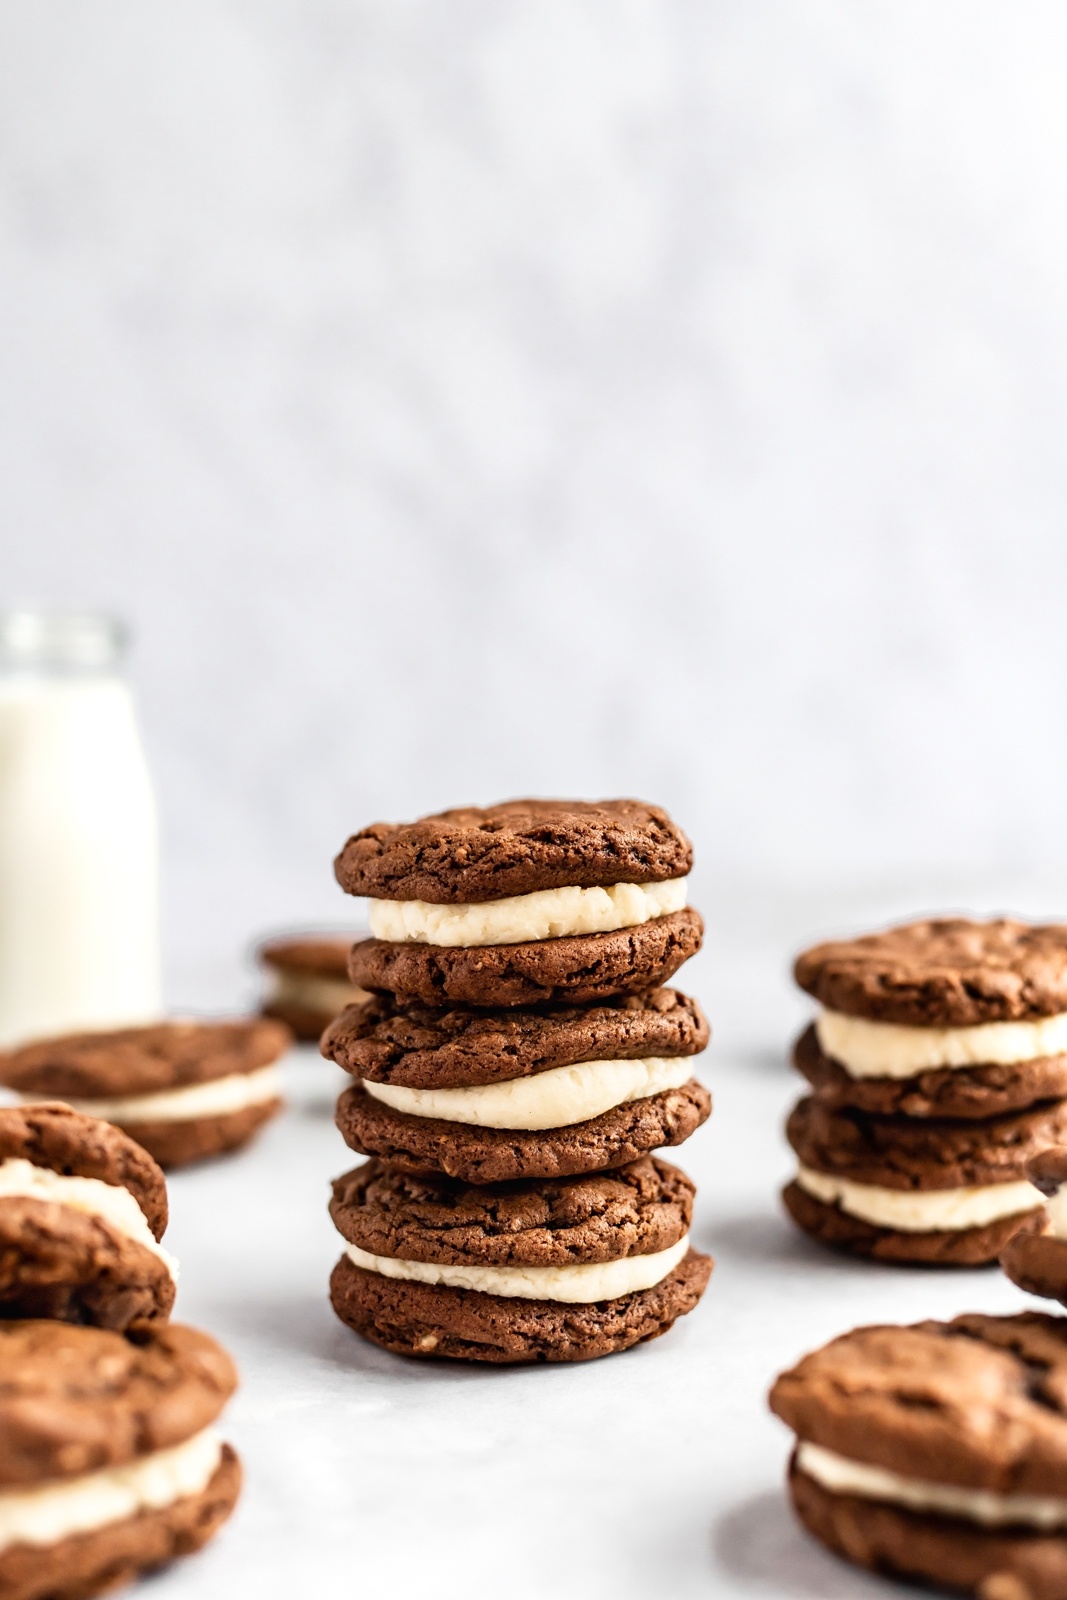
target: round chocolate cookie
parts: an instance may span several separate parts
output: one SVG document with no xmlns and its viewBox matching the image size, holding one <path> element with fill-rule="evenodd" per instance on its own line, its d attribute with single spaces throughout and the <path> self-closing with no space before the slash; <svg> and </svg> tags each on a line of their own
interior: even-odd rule
<svg viewBox="0 0 1067 1600">
<path fill-rule="evenodd" d="M 923 919 L 873 935 L 820 944 L 799 955 L 794 970 L 797 983 L 829 1009 L 870 1020 L 913 1026 L 964 1027 L 999 1021 L 1033 1020 L 1067 1012 L 1067 925 L 1034 926 L 1004 918 L 983 922 L 962 918 Z"/>
<path fill-rule="evenodd" d="M 708 1284 L 713 1264 L 711 1258 L 691 1250 L 669 1275 L 651 1288 L 591 1304 L 563 1304 L 549 1300 L 520 1299 L 421 1283 L 394 1280 L 358 1267 L 343 1256 L 334 1267 L 330 1283 L 331 1303 L 340 1319 L 362 1336 L 396 1354 L 506 1364 L 572 1362 L 594 1359 L 622 1351 L 666 1333 L 677 1319 L 695 1308 Z"/>
<path fill-rule="evenodd" d="M 798 1436 L 789 1483 L 796 1512 L 810 1532 L 837 1554 L 859 1566 L 991 1600 L 1062 1600 L 1067 1582 L 1067 1321 L 1035 1313 L 1009 1317 L 964 1315 L 951 1322 L 859 1328 L 806 1357 L 774 1383 L 770 1406 Z"/>
<path fill-rule="evenodd" d="M 237 1382 L 231 1361 L 212 1339 L 180 1326 L 141 1327 L 127 1335 L 39 1320 L 0 1324 L 0 1511 L 6 1539 L 0 1551 L 0 1592 L 9 1600 L 84 1600 L 203 1546 L 231 1512 L 240 1491 L 240 1470 L 235 1454 L 208 1432 Z M 139 1509 L 117 1518 L 95 1485 L 117 1469 Z M 90 1494 L 104 1505 L 99 1522 L 85 1526 L 84 1501 Z M 51 1496 L 54 1537 L 41 1543 L 41 1516 Z M 73 1514 L 66 1509 L 66 1498 L 85 1486 L 82 1510 Z M 176 1485 L 169 1502 L 160 1486 L 171 1476 Z M 30 1491 L 35 1505 L 29 1521 L 23 1504 Z"/>
<path fill-rule="evenodd" d="M 1012 1235 L 1000 1253 L 1000 1264 L 1009 1278 L 1027 1292 L 1067 1303 L 1067 1247 L 1061 1203 L 1052 1207 L 1044 1206 L 1028 1217 Z M 1067 1147 L 1061 1145 L 1047 1149 L 1026 1163 L 1026 1175 L 1030 1182 L 1052 1202 L 1057 1200 L 1067 1180 Z"/>
<path fill-rule="evenodd" d="M 698 1003 L 677 991 L 660 987 L 647 993 L 615 998 L 590 1007 L 478 1010 L 465 1007 L 433 1008 L 416 1001 L 401 1008 L 391 996 L 378 995 L 359 1006 L 350 1007 L 331 1024 L 321 1041 L 321 1053 L 360 1079 L 418 1089 L 480 1086 L 531 1076 L 563 1066 L 590 1061 L 689 1056 L 705 1049 L 711 1032 Z"/>
<path fill-rule="evenodd" d="M 122 1330 L 134 1322 L 168 1317 L 175 1298 L 174 1264 L 158 1245 L 167 1224 L 167 1196 L 162 1172 L 147 1152 L 117 1128 L 57 1104 L 0 1108 L 0 1318 L 46 1317 Z"/>
<path fill-rule="evenodd" d="M 353 946 L 348 966 L 352 981 L 367 990 L 390 992 L 406 1003 L 415 1000 L 429 1006 L 526 1007 L 548 1004 L 592 1005 L 620 994 L 638 994 L 662 985 L 702 946 L 703 924 L 698 912 L 688 907 L 641 924 L 609 932 L 566 936 L 512 944 L 469 947 L 443 947 L 425 943 L 368 939 Z"/>
<path fill-rule="evenodd" d="M 173 1021 L 125 1029 L 78 1034 L 37 1042 L 0 1056 L 0 1082 L 20 1093 L 25 1100 L 60 1099 L 122 1128 L 166 1168 L 241 1147 L 281 1109 L 280 1081 L 274 1064 L 291 1044 L 291 1031 L 278 1020 L 252 1018 L 233 1021 Z"/>
<path fill-rule="evenodd" d="M 618 883 L 651 883 L 683 877 L 692 869 L 692 849 L 688 840 L 663 809 L 630 799 L 589 802 L 520 799 L 484 808 L 457 808 L 404 824 L 376 823 L 351 837 L 335 861 L 335 873 L 343 890 L 357 896 L 447 904 L 478 903 L 555 888 L 608 886 Z"/>
<path fill-rule="evenodd" d="M 797 1104 L 787 1122 L 787 1136 L 803 1168 L 818 1179 L 839 1180 L 883 1192 L 875 1197 L 884 1205 L 884 1191 L 893 1191 L 920 1203 L 945 1191 L 995 1189 L 996 1184 L 1024 1184 L 1028 1159 L 1067 1135 L 1067 1101 L 1040 1106 L 987 1121 L 878 1117 L 853 1110 L 836 1110 L 811 1095 Z M 782 1194 L 788 1213 L 801 1228 L 825 1244 L 856 1254 L 905 1263 L 974 1265 L 994 1261 L 1029 1209 L 1025 1195 L 1013 1195 L 1019 1209 L 966 1226 L 895 1226 L 857 1212 L 855 1194 L 849 1201 L 831 1200 L 803 1186 L 803 1175 Z"/>
<path fill-rule="evenodd" d="M 834 1109 L 853 1108 L 881 1115 L 903 1115 L 911 1117 L 987 1118 L 1067 1096 L 1067 1055 L 1061 1054 L 1018 1063 L 930 1069 L 906 1078 L 853 1077 L 841 1063 L 824 1053 L 813 1024 L 797 1040 L 793 1053 L 793 1065 L 808 1080 L 820 1100 Z"/>
<path fill-rule="evenodd" d="M 690 1179 L 675 1166 L 646 1155 L 614 1171 L 546 1181 L 513 1182 L 486 1189 L 435 1174 L 410 1174 L 375 1159 L 334 1180 L 330 1214 L 338 1231 L 348 1241 L 373 1254 L 454 1265 L 555 1267 L 656 1253 L 676 1244 L 690 1229 L 695 1189 Z"/>
<path fill-rule="evenodd" d="M 552 1178 L 613 1168 L 661 1146 L 681 1144 L 710 1116 L 711 1095 L 697 1079 L 690 1079 L 683 1086 L 619 1105 L 591 1119 L 564 1127 L 531 1131 L 501 1128 L 481 1127 L 398 1111 L 371 1097 L 359 1082 L 340 1095 L 335 1120 L 347 1144 L 359 1153 L 384 1157 L 390 1164 L 411 1171 L 436 1170 L 470 1183 L 484 1184 L 523 1178 Z"/>
<path fill-rule="evenodd" d="M 256 952 L 259 961 L 273 981 L 273 987 L 261 1004 L 261 1014 L 281 1020 L 302 1041 L 317 1042 L 324 1030 L 345 1007 L 367 998 L 365 992 L 352 985 L 348 977 L 348 955 L 354 941 L 365 936 L 363 931 L 354 931 L 345 937 L 327 934 L 280 937 L 264 942 Z"/>
</svg>

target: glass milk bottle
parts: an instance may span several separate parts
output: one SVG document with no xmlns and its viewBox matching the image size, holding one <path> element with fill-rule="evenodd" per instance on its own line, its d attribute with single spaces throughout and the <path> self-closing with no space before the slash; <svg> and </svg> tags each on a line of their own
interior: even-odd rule
<svg viewBox="0 0 1067 1600">
<path fill-rule="evenodd" d="M 116 621 L 94 614 L 17 610 L 0 614 L 0 1047 L 66 1032 L 128 1024 L 158 1017 L 161 1011 L 157 822 L 152 788 L 137 729 L 130 692 L 120 671 L 125 639 Z"/>
</svg>

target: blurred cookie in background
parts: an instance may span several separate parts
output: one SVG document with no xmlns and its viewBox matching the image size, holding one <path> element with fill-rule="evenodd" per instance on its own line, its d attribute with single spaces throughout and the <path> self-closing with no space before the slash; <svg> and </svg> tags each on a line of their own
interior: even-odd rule
<svg viewBox="0 0 1067 1600">
<path fill-rule="evenodd" d="M 325 1029 L 345 1007 L 368 998 L 367 992 L 353 984 L 348 975 L 348 958 L 354 942 L 366 938 L 365 930 L 355 930 L 349 935 L 309 933 L 275 937 L 262 943 L 256 951 L 257 960 L 265 970 L 270 985 L 261 1004 L 262 1015 L 284 1021 L 300 1041 L 317 1042 Z"/>
<path fill-rule="evenodd" d="M 121 1127 L 164 1167 L 173 1167 L 243 1147 L 283 1107 L 278 1060 L 292 1044 L 291 1031 L 275 1019 L 245 1018 L 232 1020 L 173 1020 L 140 1027 L 74 1034 L 30 1044 L 0 1056 L 0 1082 L 18 1093 L 25 1102 L 60 1101 L 87 1115 L 98 1117 Z"/>
</svg>

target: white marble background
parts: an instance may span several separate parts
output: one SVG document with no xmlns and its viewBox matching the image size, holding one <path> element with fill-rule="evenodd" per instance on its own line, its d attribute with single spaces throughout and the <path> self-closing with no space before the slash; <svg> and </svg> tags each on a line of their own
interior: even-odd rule
<svg viewBox="0 0 1067 1600">
<path fill-rule="evenodd" d="M 248 939 L 279 922 L 346 917 L 328 863 L 349 829 L 370 819 L 521 791 L 647 794 L 667 801 L 697 838 L 705 907 L 774 906 L 798 885 L 827 892 L 825 929 L 783 924 L 783 941 L 835 927 L 863 884 L 862 906 L 986 902 L 1024 880 L 1034 907 L 1062 910 L 1066 875 L 1067 283 L 1067 11 L 1048 0 L 867 0 L 211 0 L 0 0 L 0 421 L 3 597 L 100 601 L 134 619 L 142 714 L 163 804 L 173 998 L 225 1003 L 238 989 Z"/>
</svg>

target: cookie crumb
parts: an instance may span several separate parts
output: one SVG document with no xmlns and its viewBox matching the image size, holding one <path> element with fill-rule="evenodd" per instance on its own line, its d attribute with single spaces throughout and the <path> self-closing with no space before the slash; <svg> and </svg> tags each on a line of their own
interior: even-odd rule
<svg viewBox="0 0 1067 1600">
<path fill-rule="evenodd" d="M 415 1348 L 423 1352 L 429 1352 L 436 1348 L 439 1342 L 439 1336 L 435 1334 L 427 1334 L 422 1336 L 416 1341 Z M 1016 1597 L 992 1595 L 987 1600 L 1016 1600 Z"/>
</svg>

